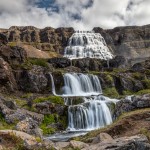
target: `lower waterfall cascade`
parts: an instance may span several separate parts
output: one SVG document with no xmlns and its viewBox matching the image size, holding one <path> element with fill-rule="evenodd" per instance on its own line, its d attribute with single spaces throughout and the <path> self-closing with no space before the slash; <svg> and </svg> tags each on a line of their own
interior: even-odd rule
<svg viewBox="0 0 150 150">
<path fill-rule="evenodd" d="M 116 103 L 119 100 L 113 99 L 111 99 L 102 95 L 102 91 L 100 82 L 97 76 L 95 75 L 90 74 L 74 73 L 66 73 L 63 75 L 64 81 L 64 85 L 62 88 L 64 92 L 62 95 L 58 95 L 55 89 L 55 85 L 52 73 L 50 75 L 52 83 L 52 90 L 53 94 L 59 96 L 64 97 L 64 102 L 66 103 L 64 104 L 68 106 L 68 126 L 65 132 L 61 134 L 57 133 L 54 135 L 48 137 L 48 139 L 56 141 L 65 141 L 72 137 L 74 137 L 86 134 L 89 131 L 104 127 L 107 125 L 111 124 L 113 122 L 112 115 L 111 105 Z M 79 97 L 81 101 L 77 104 L 73 102 L 77 100 L 73 100 L 71 99 L 75 97 Z"/>
</svg>

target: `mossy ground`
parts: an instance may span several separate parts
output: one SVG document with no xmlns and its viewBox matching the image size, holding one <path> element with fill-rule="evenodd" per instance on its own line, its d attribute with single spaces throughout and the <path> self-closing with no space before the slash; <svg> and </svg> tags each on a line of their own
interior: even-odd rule
<svg viewBox="0 0 150 150">
<path fill-rule="evenodd" d="M 9 129 L 14 129 L 15 125 L 16 124 L 9 124 L 6 122 L 4 117 L 2 113 L 0 113 L 0 130 Z"/>
<path fill-rule="evenodd" d="M 55 104 L 59 104 L 64 105 L 64 101 L 63 98 L 62 98 L 58 96 L 50 96 L 46 97 L 39 97 L 33 100 L 33 103 L 39 103 L 47 101 L 49 101 Z"/>
</svg>

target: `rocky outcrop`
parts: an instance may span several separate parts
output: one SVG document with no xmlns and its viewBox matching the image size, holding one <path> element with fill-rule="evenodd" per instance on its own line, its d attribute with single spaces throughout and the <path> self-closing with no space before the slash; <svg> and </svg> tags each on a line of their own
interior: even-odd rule
<svg viewBox="0 0 150 150">
<path fill-rule="evenodd" d="M 41 66 L 33 65 L 31 69 L 29 70 L 24 70 L 16 71 L 15 74 L 18 85 L 19 90 L 25 91 L 28 92 L 37 92 L 35 93 L 49 92 L 51 89 L 51 83 L 50 76 L 48 71 L 50 71 L 46 68 Z"/>
<path fill-rule="evenodd" d="M 128 149 L 137 150 L 135 149 L 142 150 L 146 150 L 150 148 L 150 144 L 148 143 L 148 139 L 143 135 L 135 135 L 137 136 L 125 137 L 113 139 L 110 139 L 110 137 L 105 139 L 101 141 L 96 144 L 91 144 L 91 145 L 84 148 L 81 150 L 98 150 L 96 149 L 103 150 L 108 150 L 106 149 L 113 150 L 119 150 Z M 101 134 L 100 135 L 101 137 Z"/>
<path fill-rule="evenodd" d="M 15 46 L 16 47 L 11 47 L 4 45 L 0 47 L 0 56 L 12 66 L 16 66 L 21 64 L 21 63 L 25 62 L 25 61 L 27 58 L 27 54 L 23 48 Z"/>
<path fill-rule="evenodd" d="M 118 117 L 122 114 L 126 112 L 132 111 L 138 109 L 145 108 L 149 108 L 150 106 L 150 94 L 144 94 L 146 95 L 138 96 L 129 96 L 124 99 L 123 99 L 116 103 L 115 112 L 115 117 Z"/>
<path fill-rule="evenodd" d="M 0 135 L 2 139 L 1 140 L 0 144 L 2 145 L 2 149 L 5 149 L 9 147 L 12 148 L 14 148 L 17 144 L 19 144 L 18 147 L 20 144 L 20 148 L 22 146 L 24 150 L 24 148 L 27 149 L 33 149 L 38 146 L 38 144 L 35 137 L 32 136 L 26 133 L 20 131 L 12 130 L 0 130 Z M 11 145 L 13 145 L 14 147 L 11 147 Z M 12 144 L 10 145 L 8 144 Z M 21 143 L 22 142 L 24 143 Z"/>
<path fill-rule="evenodd" d="M 32 135 L 39 137 L 43 138 L 42 137 L 42 132 L 40 128 L 38 126 L 38 122 L 34 120 L 31 118 L 27 118 L 17 123 L 16 127 L 15 127 L 17 131 L 21 131 L 29 134 Z"/>
<path fill-rule="evenodd" d="M 115 55 L 121 55 L 125 57 L 130 59 L 131 58 L 145 58 L 150 57 L 150 35 L 150 25 L 147 25 L 143 26 L 137 26 L 121 27 L 117 27 L 113 29 L 105 30 L 104 30 L 101 28 L 94 28 L 94 31 L 98 33 L 101 33 L 104 38 L 105 38 L 106 42 Z"/>
<path fill-rule="evenodd" d="M 10 91 L 12 92 L 16 90 L 17 88 L 17 86 L 15 78 L 12 72 L 12 70 L 8 63 L 2 58 L 0 56 L 0 91 L 3 92 Z"/>
<path fill-rule="evenodd" d="M 38 49 L 40 49 L 46 51 L 51 51 L 59 53 L 63 53 L 64 48 L 67 44 L 69 38 L 72 34 L 74 32 L 73 28 L 60 28 L 56 29 L 49 27 L 47 27 L 43 29 L 39 29 L 31 26 L 21 27 L 14 26 L 10 28 L 6 31 L 5 29 L 5 33 L 4 33 L 7 37 L 10 43 L 11 42 L 15 45 L 19 45 L 22 43 L 28 43 L 28 44 L 33 46 Z"/>
</svg>

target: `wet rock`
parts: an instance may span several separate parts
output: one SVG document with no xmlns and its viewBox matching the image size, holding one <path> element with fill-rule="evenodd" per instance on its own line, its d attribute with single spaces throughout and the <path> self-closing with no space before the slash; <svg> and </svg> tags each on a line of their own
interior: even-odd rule
<svg viewBox="0 0 150 150">
<path fill-rule="evenodd" d="M 84 59 L 78 59 L 72 60 L 72 65 L 79 68 L 83 71 L 90 71 L 88 70 L 93 71 L 100 71 L 102 68 L 102 61 L 98 59 L 86 58 L 82 58 Z"/>
<path fill-rule="evenodd" d="M 66 58 L 52 58 L 47 61 L 51 64 L 52 64 L 54 68 L 62 68 L 69 67 L 71 64 L 71 60 L 70 60 Z"/>
</svg>

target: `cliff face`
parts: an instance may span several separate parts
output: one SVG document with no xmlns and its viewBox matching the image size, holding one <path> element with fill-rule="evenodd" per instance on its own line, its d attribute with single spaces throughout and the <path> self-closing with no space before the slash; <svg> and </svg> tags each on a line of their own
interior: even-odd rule
<svg viewBox="0 0 150 150">
<path fill-rule="evenodd" d="M 74 31 L 74 29 L 72 28 L 60 28 L 56 29 L 49 27 L 47 27 L 43 29 L 39 29 L 31 26 L 23 27 L 18 27 L 14 26 L 6 30 L 0 30 L 0 32 L 5 34 L 7 36 L 8 40 L 10 43 L 10 45 L 19 45 L 19 46 L 23 44 L 28 45 L 30 45 L 38 49 L 46 51 L 55 52 L 60 53 L 58 54 L 63 54 L 64 47 L 67 45 L 67 41 Z"/>
<path fill-rule="evenodd" d="M 146 25 L 146 26 L 137 27 L 139 26 L 124 27 L 117 27 L 113 29 L 108 30 L 104 30 L 100 28 L 94 28 L 94 31 L 102 34 L 102 35 L 105 39 L 108 45 L 114 52 L 115 55 L 121 55 L 127 57 L 125 58 L 134 59 L 142 59 L 148 57 L 150 57 L 150 25 Z"/>
<path fill-rule="evenodd" d="M 127 57 L 125 58 L 134 59 L 141 59 L 145 58 L 150 57 L 150 25 L 146 25 L 146 26 L 137 27 L 139 26 L 126 27 L 117 27 L 113 29 L 108 30 L 104 30 L 101 28 L 94 28 L 94 32 L 101 33 L 102 35 L 105 39 L 111 51 L 116 55 L 121 55 Z M 60 28 L 56 29 L 49 27 L 47 27 L 43 29 L 39 29 L 31 26 L 23 27 L 18 27 L 14 26 L 6 30 L 2 30 L 1 28 L 0 32 L 5 34 L 7 36 L 8 40 L 10 43 L 10 45 L 16 45 L 25 44 L 30 45 L 41 50 L 52 52 L 55 52 L 59 54 L 63 54 L 64 49 L 67 44 L 69 37 L 73 34 L 74 30 L 73 28 Z"/>
</svg>

